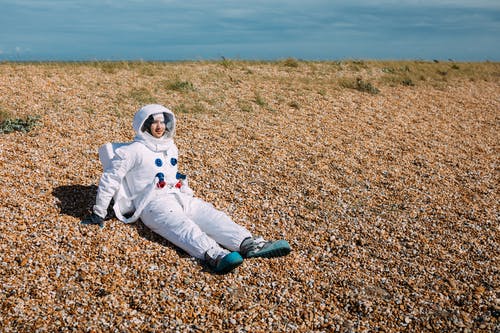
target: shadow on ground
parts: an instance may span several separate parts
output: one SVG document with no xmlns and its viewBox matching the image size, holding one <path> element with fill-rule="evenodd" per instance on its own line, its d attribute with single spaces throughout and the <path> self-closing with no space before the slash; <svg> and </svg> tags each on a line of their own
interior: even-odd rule
<svg viewBox="0 0 500 333">
<path fill-rule="evenodd" d="M 60 213 L 74 217 L 80 220 L 92 211 L 92 206 L 94 205 L 97 192 L 97 185 L 66 185 L 64 186 L 60 186 L 54 189 L 53 194 L 58 200 L 58 204 L 60 211 Z M 150 241 L 155 242 L 164 246 L 170 247 L 176 251 L 180 257 L 190 257 L 187 253 L 172 244 L 161 236 L 155 233 L 150 229 L 139 219 L 136 223 L 126 224 L 138 232 L 138 235 Z M 112 202 L 108 208 L 108 212 L 105 221 L 115 218 L 115 215 L 112 208 Z M 87 227 L 99 227 L 91 225 Z"/>
<path fill-rule="evenodd" d="M 97 192 L 97 185 L 91 185 L 87 186 L 83 185 L 66 185 L 64 186 L 59 186 L 53 190 L 53 194 L 58 200 L 58 204 L 61 214 L 69 215 L 76 218 L 81 219 L 90 212 L 94 203 Z"/>
</svg>

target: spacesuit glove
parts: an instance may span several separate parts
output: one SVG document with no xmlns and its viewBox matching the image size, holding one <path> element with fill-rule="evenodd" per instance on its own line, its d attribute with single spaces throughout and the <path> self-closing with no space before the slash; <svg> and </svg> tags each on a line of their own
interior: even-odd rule
<svg viewBox="0 0 500 333">
<path fill-rule="evenodd" d="M 81 224 L 86 225 L 90 225 L 95 224 L 99 225 L 100 229 L 104 227 L 104 219 L 93 212 L 92 214 L 86 216 L 81 222 Z"/>
</svg>

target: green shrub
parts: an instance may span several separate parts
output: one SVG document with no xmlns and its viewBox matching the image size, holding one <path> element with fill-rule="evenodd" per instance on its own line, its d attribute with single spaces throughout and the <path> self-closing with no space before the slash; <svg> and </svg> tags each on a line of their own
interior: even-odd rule
<svg viewBox="0 0 500 333">
<path fill-rule="evenodd" d="M 401 81 L 402 85 L 407 86 L 415 86 L 415 84 L 413 82 L 411 78 L 405 78 Z"/>
<path fill-rule="evenodd" d="M 3 119 L 0 123 L 0 134 L 6 133 L 10 133 L 16 131 L 18 131 L 26 133 L 32 130 L 32 129 L 40 124 L 39 119 L 41 118 L 38 116 L 29 116 L 25 119 L 15 118 L 11 118 Z M 2 118 L 5 116 L 3 114 Z"/>
<path fill-rule="evenodd" d="M 267 104 L 265 100 L 259 93 L 255 93 L 255 98 L 254 102 L 258 105 L 262 107 L 265 107 Z"/>
<path fill-rule="evenodd" d="M 370 83 L 368 82 L 366 82 L 359 78 L 357 78 L 356 81 L 356 85 L 355 89 L 362 92 L 367 92 L 371 94 L 378 94 L 380 91 Z"/>
<path fill-rule="evenodd" d="M 344 88 L 354 89 L 362 92 L 366 92 L 372 94 L 377 94 L 381 91 L 380 90 L 373 86 L 371 83 L 363 81 L 360 77 L 355 79 L 344 79 L 339 82 L 339 85 Z"/>
<path fill-rule="evenodd" d="M 169 90 L 180 91 L 190 91 L 194 90 L 194 87 L 192 83 L 188 81 L 175 81 L 168 84 L 167 87 Z"/>
<path fill-rule="evenodd" d="M 299 61 L 294 58 L 287 58 L 282 61 L 282 64 L 287 67 L 290 67 L 295 68 L 299 67 Z"/>
</svg>

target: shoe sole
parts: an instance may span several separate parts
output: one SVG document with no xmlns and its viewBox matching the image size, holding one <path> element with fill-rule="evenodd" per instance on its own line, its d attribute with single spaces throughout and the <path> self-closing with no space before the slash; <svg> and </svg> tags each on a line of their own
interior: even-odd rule
<svg viewBox="0 0 500 333">
<path fill-rule="evenodd" d="M 247 257 L 250 258 L 254 258 L 258 257 L 269 258 L 278 257 L 287 255 L 292 251 L 288 242 L 284 240 L 279 240 L 270 246 L 264 249 L 257 252 L 248 254 Z"/>
<path fill-rule="evenodd" d="M 231 252 L 222 259 L 214 270 L 217 273 L 223 273 L 221 274 L 227 273 L 231 271 L 243 263 L 243 259 L 239 253 L 237 252 Z"/>
</svg>

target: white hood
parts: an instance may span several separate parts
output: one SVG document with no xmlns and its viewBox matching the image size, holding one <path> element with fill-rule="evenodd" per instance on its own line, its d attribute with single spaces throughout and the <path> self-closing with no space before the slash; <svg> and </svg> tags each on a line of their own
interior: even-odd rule
<svg viewBox="0 0 500 333">
<path fill-rule="evenodd" d="M 173 137 L 175 133 L 175 117 L 172 111 L 161 105 L 155 104 L 151 104 L 142 107 L 135 115 L 133 121 L 133 128 L 136 133 L 134 140 L 142 143 L 150 149 L 156 152 L 168 150 L 173 144 Z M 143 125 L 149 116 L 157 113 L 166 113 L 170 119 L 166 123 L 166 131 L 163 137 L 159 138 L 156 138 L 146 131 L 142 130 Z"/>
</svg>

